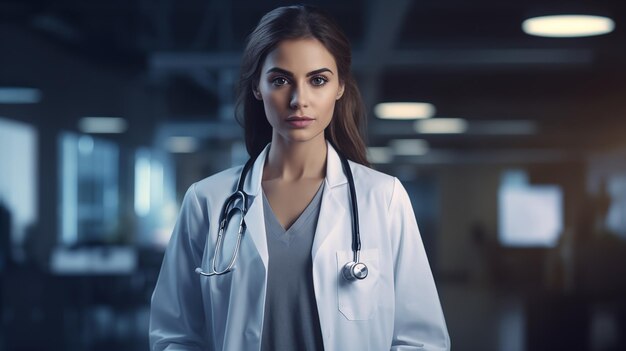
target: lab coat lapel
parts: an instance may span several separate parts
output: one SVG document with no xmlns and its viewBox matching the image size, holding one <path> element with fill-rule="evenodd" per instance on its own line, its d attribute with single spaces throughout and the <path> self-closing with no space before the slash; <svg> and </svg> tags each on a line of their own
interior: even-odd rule
<svg viewBox="0 0 626 351">
<path fill-rule="evenodd" d="M 350 235 L 351 229 L 349 206 L 349 196 L 347 190 L 347 179 L 343 171 L 341 161 L 335 149 L 327 141 L 327 148 L 326 185 L 322 197 L 321 206 L 316 229 L 312 250 L 312 257 L 314 262 L 318 252 L 326 240 L 332 235 Z"/>
<path fill-rule="evenodd" d="M 317 253 L 328 237 L 335 235 L 351 235 L 351 230 L 349 203 L 349 193 L 347 187 L 347 179 L 343 171 L 339 156 L 331 144 L 327 142 L 326 184 L 322 196 L 321 206 L 312 249 L 312 258 L 315 259 Z M 244 190 L 251 198 L 248 211 L 245 218 L 248 233 L 253 241 L 266 268 L 268 267 L 268 252 L 262 199 L 261 194 L 261 185 L 263 169 L 269 148 L 269 143 L 255 161 L 244 183 Z"/>
<path fill-rule="evenodd" d="M 251 198 L 248 211 L 245 217 L 245 221 L 247 226 L 247 233 L 251 238 L 256 247 L 266 269 L 268 266 L 268 254 L 262 198 L 261 193 L 261 185 L 263 169 L 269 148 L 269 143 L 259 155 L 255 161 L 244 183 L 244 190 Z"/>
</svg>

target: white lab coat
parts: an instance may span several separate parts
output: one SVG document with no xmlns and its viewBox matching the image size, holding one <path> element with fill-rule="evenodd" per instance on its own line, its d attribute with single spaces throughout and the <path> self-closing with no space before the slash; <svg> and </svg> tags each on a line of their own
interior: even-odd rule
<svg viewBox="0 0 626 351">
<path fill-rule="evenodd" d="M 358 204 L 362 247 L 360 259 L 368 266 L 369 274 L 364 280 L 348 282 L 341 276 L 341 268 L 352 259 L 351 218 L 348 184 L 338 154 L 328 143 L 326 178 L 312 250 L 314 288 L 325 351 L 374 350 L 449 350 L 450 342 L 439 299 L 409 198 L 402 184 L 395 178 L 350 161 L 354 177 Z M 268 257 L 261 187 L 262 171 L 268 150 L 267 146 L 255 162 L 244 184 L 244 189 L 252 198 L 246 217 L 247 227 L 234 271 L 223 276 L 203 277 L 194 272 L 197 266 L 209 271 L 216 241 L 219 215 L 226 198 L 233 193 L 242 167 L 231 168 L 193 184 L 186 193 L 180 214 L 165 255 L 159 278 L 152 299 L 150 325 L 151 350 L 228 350 L 237 351 L 260 350 L 264 310 Z M 233 242 L 226 244 L 224 263 L 229 259 Z"/>
</svg>

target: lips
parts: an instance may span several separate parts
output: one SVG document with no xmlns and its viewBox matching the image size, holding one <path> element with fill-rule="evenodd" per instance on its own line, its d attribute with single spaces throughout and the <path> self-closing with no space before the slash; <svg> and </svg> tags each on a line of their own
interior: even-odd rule
<svg viewBox="0 0 626 351">
<path fill-rule="evenodd" d="M 291 116 L 286 119 L 287 123 L 296 128 L 302 128 L 306 127 L 314 122 L 314 119 L 310 117 L 306 116 Z"/>
</svg>

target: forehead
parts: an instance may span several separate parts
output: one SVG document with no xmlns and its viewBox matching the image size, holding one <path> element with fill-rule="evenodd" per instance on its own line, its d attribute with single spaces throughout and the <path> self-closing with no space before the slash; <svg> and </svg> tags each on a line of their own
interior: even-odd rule
<svg viewBox="0 0 626 351">
<path fill-rule="evenodd" d="M 303 39 L 285 40 L 279 43 L 275 49 L 268 53 L 263 65 L 263 72 L 272 67 L 278 67 L 289 71 L 295 74 L 300 73 L 306 73 L 323 67 L 331 69 L 335 73 L 337 72 L 335 59 L 322 43 L 316 39 L 312 38 Z"/>
</svg>

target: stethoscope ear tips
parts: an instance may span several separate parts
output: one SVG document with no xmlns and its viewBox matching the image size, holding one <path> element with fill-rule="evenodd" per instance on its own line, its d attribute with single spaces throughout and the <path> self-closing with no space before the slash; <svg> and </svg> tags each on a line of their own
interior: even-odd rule
<svg viewBox="0 0 626 351">
<path fill-rule="evenodd" d="M 361 280 L 366 278 L 368 274 L 368 268 L 364 263 L 360 262 L 349 262 L 342 268 L 342 274 L 345 279 L 349 281 L 356 280 Z"/>
</svg>

